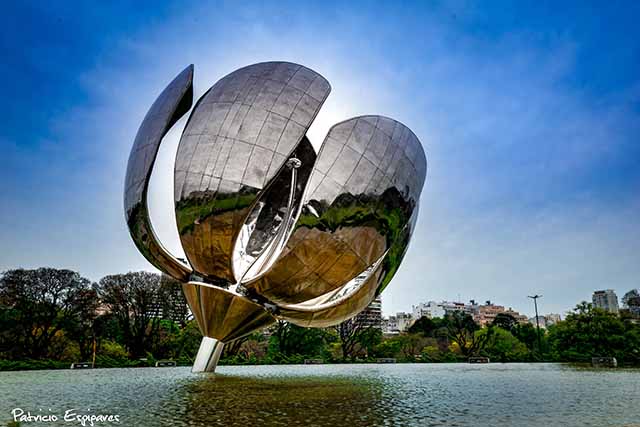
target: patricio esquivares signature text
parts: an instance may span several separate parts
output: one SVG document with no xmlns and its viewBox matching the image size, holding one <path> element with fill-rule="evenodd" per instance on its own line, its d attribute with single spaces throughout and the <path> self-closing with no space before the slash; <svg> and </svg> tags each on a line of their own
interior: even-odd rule
<svg viewBox="0 0 640 427">
<path fill-rule="evenodd" d="M 43 423 L 52 422 L 56 422 L 60 420 L 70 423 L 78 423 L 84 427 L 89 426 L 95 426 L 102 423 L 120 423 L 120 416 L 109 414 L 92 414 L 90 408 L 84 413 L 80 410 L 74 408 L 65 410 L 63 415 L 56 414 L 49 408 L 47 412 L 39 409 L 37 413 L 33 413 L 30 411 L 26 411 L 21 408 L 14 408 L 12 411 L 13 421 L 22 423 L 35 422 Z"/>
</svg>

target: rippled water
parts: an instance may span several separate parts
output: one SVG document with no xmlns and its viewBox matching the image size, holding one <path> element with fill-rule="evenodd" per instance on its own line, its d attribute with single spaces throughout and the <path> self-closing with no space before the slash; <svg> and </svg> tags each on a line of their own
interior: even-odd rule
<svg viewBox="0 0 640 427">
<path fill-rule="evenodd" d="M 611 426 L 640 427 L 640 370 L 592 370 L 554 364 L 501 364 L 479 365 L 455 364 L 399 364 L 395 365 L 324 365 L 219 367 L 217 374 L 191 374 L 188 368 L 156 368 L 13 372 L 0 372 L 0 427 L 12 420 L 11 411 L 16 407 L 35 414 L 57 414 L 59 422 L 29 422 L 21 425 L 81 425 L 76 422 L 63 422 L 64 411 L 74 409 L 77 414 L 118 414 L 121 424 L 101 423 L 95 425 L 154 426 L 250 426 L 254 425 L 295 426 L 393 426 L 397 425 L 434 426 Z"/>
</svg>

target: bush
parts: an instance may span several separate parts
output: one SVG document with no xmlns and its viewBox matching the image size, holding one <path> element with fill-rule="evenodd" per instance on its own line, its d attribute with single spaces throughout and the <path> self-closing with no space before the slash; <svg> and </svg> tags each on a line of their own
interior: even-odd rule
<svg viewBox="0 0 640 427">
<path fill-rule="evenodd" d="M 490 337 L 484 350 L 483 353 L 491 358 L 492 361 L 499 362 L 512 362 L 525 361 L 529 359 L 529 351 L 527 347 L 509 332 L 499 327 L 493 327 L 493 332 Z M 488 329 L 483 329 L 475 333 L 478 334 L 489 334 Z"/>
<path fill-rule="evenodd" d="M 125 348 L 121 345 L 113 341 L 105 341 L 101 343 L 101 345 L 98 354 L 102 356 L 114 359 L 128 359 L 128 353 Z"/>
</svg>

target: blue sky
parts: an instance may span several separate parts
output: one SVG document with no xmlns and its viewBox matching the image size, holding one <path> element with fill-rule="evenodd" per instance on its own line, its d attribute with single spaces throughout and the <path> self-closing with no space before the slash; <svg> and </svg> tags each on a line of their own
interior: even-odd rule
<svg viewBox="0 0 640 427">
<path fill-rule="evenodd" d="M 0 269 L 49 265 L 75 269 L 95 281 L 105 274 L 151 268 L 130 242 L 122 211 L 122 190 L 127 156 L 139 123 L 158 93 L 186 64 L 195 63 L 195 89 L 197 97 L 222 76 L 239 67 L 264 60 L 285 60 L 301 63 L 326 76 L 333 90 L 309 134 L 317 147 L 332 123 L 360 114 L 385 114 L 406 123 L 423 142 L 429 165 L 419 221 L 407 259 L 382 299 L 385 313 L 411 309 L 413 303 L 434 299 L 491 300 L 531 315 L 532 309 L 526 295 L 540 292 L 542 312 L 565 312 L 596 289 L 613 288 L 619 293 L 640 285 L 640 42 L 639 2 L 437 2 L 261 3 L 113 2 L 7 2 L 0 27 L 2 110 L 0 117 L 1 188 L 0 219 Z M 183 121 L 165 139 L 152 181 L 151 206 L 154 224 L 169 248 L 180 254 L 171 205 L 172 162 Z"/>
</svg>

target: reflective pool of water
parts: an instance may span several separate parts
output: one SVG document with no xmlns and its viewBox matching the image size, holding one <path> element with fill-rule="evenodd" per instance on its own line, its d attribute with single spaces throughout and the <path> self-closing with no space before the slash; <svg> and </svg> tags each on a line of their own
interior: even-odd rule
<svg viewBox="0 0 640 427">
<path fill-rule="evenodd" d="M 386 365 L 328 365 L 219 367 L 217 374 L 191 374 L 188 368 L 155 368 L 9 372 L 0 372 L 0 427 L 12 421 L 12 410 L 19 408 L 26 413 L 58 416 L 58 421 L 24 422 L 20 426 L 82 425 L 78 420 L 64 422 L 65 411 L 71 410 L 77 415 L 118 415 L 120 422 L 93 422 L 99 426 L 245 426 L 262 425 L 285 426 L 520 426 L 611 426 L 640 427 L 640 369 L 592 370 L 556 364 L 500 364 L 478 365 L 456 364 L 392 364 Z"/>
</svg>

